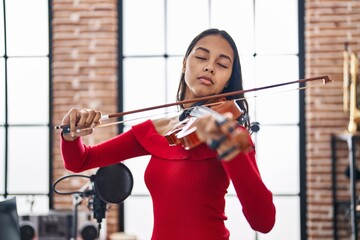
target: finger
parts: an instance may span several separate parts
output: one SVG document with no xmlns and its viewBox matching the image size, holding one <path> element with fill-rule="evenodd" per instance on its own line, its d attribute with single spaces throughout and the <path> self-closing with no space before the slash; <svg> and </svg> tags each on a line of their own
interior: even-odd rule
<svg viewBox="0 0 360 240">
<path fill-rule="evenodd" d="M 234 134 L 233 138 L 232 140 L 234 144 L 236 144 L 239 150 L 246 153 L 254 150 L 255 149 L 253 144 L 252 143 L 249 133 L 245 130 L 240 128 L 238 128 Z"/>
<path fill-rule="evenodd" d="M 93 125 L 90 127 L 95 127 L 96 125 L 101 124 L 101 121 L 100 120 L 102 115 L 101 112 L 97 111 L 96 110 L 95 116 L 93 121 Z"/>
<path fill-rule="evenodd" d="M 227 135 L 228 138 L 220 144 L 220 146 L 216 149 L 219 155 L 218 154 L 218 159 L 222 159 L 227 161 L 230 160 L 240 153 L 243 152 L 243 153 L 247 153 L 254 150 L 254 146 L 251 144 L 250 137 L 247 131 L 241 128 L 236 128 L 234 132 L 230 135 Z"/>
<path fill-rule="evenodd" d="M 92 126 L 93 123 L 95 119 L 96 115 L 96 111 L 91 109 L 87 109 L 89 110 L 85 110 L 88 114 L 86 119 L 85 122 L 85 127 L 89 127 Z"/>
<path fill-rule="evenodd" d="M 219 129 L 221 129 L 221 132 L 217 132 L 217 135 L 221 135 L 215 139 L 209 139 L 207 142 L 208 146 L 213 149 L 216 149 L 220 147 L 220 145 L 224 143 L 227 139 L 231 139 L 232 137 L 232 135 L 237 128 L 237 127 L 236 123 L 235 125 L 230 123 L 226 126 L 223 126 Z"/>
<path fill-rule="evenodd" d="M 231 146 L 231 147 L 222 152 L 218 155 L 218 159 L 225 159 L 226 161 L 227 157 L 230 157 L 230 154 L 236 152 L 234 151 L 238 150 L 237 146 Z"/>
<path fill-rule="evenodd" d="M 237 142 L 238 145 L 240 150 L 243 151 L 247 152 L 253 150 L 253 146 L 251 143 L 249 134 L 246 130 L 239 128 L 238 128 L 235 133 L 234 136 L 234 141 Z"/>
<path fill-rule="evenodd" d="M 220 128 L 223 133 L 230 136 L 230 135 L 234 133 L 235 130 L 239 129 L 238 126 L 239 128 L 239 123 L 236 121 L 226 121 L 228 122 L 220 127 Z"/>
<path fill-rule="evenodd" d="M 86 122 L 87 127 L 93 128 L 99 124 L 100 124 L 101 114 L 101 112 L 94 110 L 89 110 L 89 115 L 86 121 Z"/>
<path fill-rule="evenodd" d="M 227 112 L 222 115 L 229 120 L 233 120 L 233 114 L 231 112 Z"/>
<path fill-rule="evenodd" d="M 78 110 L 74 109 L 71 109 L 69 113 L 69 117 L 70 133 L 73 138 L 75 136 L 76 128 L 78 117 Z"/>
<path fill-rule="evenodd" d="M 79 128 L 83 128 L 86 127 L 86 121 L 89 115 L 88 111 L 86 109 L 82 109 L 80 112 L 80 118 L 77 124 L 78 129 Z"/>
<path fill-rule="evenodd" d="M 208 141 L 208 146 L 212 149 L 217 149 L 227 138 L 227 136 L 226 135 L 222 135 L 220 138 L 216 139 L 210 139 L 210 141 Z"/>
<path fill-rule="evenodd" d="M 93 129 L 92 128 L 89 128 L 85 129 L 80 129 L 76 132 L 76 136 L 85 136 L 93 133 Z"/>
</svg>

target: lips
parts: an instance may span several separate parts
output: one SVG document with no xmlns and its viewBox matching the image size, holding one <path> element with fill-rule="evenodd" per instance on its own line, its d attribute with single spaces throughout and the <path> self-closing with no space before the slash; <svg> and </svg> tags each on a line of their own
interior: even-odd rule
<svg viewBox="0 0 360 240">
<path fill-rule="evenodd" d="M 202 83 L 205 85 L 213 85 L 214 83 L 212 79 L 208 77 L 204 76 L 202 76 L 198 78 L 201 82 Z"/>
</svg>

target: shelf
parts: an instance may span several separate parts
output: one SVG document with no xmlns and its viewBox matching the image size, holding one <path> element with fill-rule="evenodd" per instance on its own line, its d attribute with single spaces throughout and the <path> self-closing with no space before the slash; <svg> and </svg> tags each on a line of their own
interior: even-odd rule
<svg viewBox="0 0 360 240">
<path fill-rule="evenodd" d="M 341 133 L 339 134 L 332 134 L 331 139 L 331 146 L 332 168 L 332 184 L 333 206 L 333 222 L 334 234 L 333 239 L 336 240 L 338 239 L 337 232 L 337 220 L 336 216 L 339 208 L 346 207 L 349 211 L 350 220 L 351 228 L 351 240 L 358 240 L 358 219 L 360 219 L 360 212 L 356 210 L 356 207 L 351 206 L 357 206 L 358 200 L 356 192 L 357 172 L 358 172 L 355 166 L 356 158 L 356 142 L 360 142 L 360 133 L 350 134 L 352 133 Z M 340 141 L 345 141 L 348 146 L 349 172 L 350 188 L 350 201 L 338 201 L 336 198 L 337 187 L 336 170 L 336 162 L 337 158 L 336 151 L 336 144 Z"/>
</svg>

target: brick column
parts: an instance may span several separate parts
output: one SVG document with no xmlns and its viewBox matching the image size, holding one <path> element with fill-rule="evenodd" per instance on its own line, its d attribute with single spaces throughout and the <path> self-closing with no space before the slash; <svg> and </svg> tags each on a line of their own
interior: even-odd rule
<svg viewBox="0 0 360 240">
<path fill-rule="evenodd" d="M 306 89 L 307 161 L 307 217 L 308 240 L 333 239 L 332 216 L 331 165 L 331 150 L 330 139 L 331 133 L 342 132 L 347 129 L 348 119 L 348 113 L 343 112 L 343 52 L 345 42 L 349 42 L 352 50 L 360 53 L 360 0 L 342 0 L 338 1 L 328 0 L 307 0 L 305 5 L 306 11 L 305 16 L 306 66 L 305 70 L 307 77 L 322 75 L 329 75 L 334 81 L 331 85 Z M 337 149 L 338 161 L 337 165 L 338 193 L 338 199 L 349 199 L 349 181 L 344 174 L 348 162 L 347 155 L 347 147 L 345 143 L 339 145 Z M 349 239 L 349 226 L 344 223 L 348 221 L 344 214 L 338 218 L 340 223 L 339 230 L 340 239 Z"/>
<path fill-rule="evenodd" d="M 53 98 L 53 125 L 60 124 L 62 118 L 71 107 L 85 107 L 96 108 L 105 114 L 116 113 L 117 107 L 117 0 L 52 0 L 53 16 L 52 26 L 53 30 L 52 54 Z M 54 135 L 53 155 L 54 173 L 54 180 L 71 173 L 64 169 L 59 150 L 59 135 L 56 131 Z M 83 138 L 86 143 L 92 144 L 111 137 L 117 133 L 116 126 L 97 130 L 93 135 Z M 54 209 L 72 209 L 72 197 L 68 195 L 60 195 L 54 194 Z M 117 232 L 117 206 L 113 205 L 106 215 L 108 233 Z M 75 178 L 63 183 L 69 189 L 62 189 L 68 191 L 77 191 L 89 180 Z M 91 175 L 96 170 L 92 170 L 81 174 Z M 83 205 L 79 210 L 89 211 Z"/>
</svg>

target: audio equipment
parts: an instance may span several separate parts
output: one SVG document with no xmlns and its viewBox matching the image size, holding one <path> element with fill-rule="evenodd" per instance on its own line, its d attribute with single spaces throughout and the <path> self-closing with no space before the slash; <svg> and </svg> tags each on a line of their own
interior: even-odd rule
<svg viewBox="0 0 360 240">
<path fill-rule="evenodd" d="M 19 217 L 17 211 L 17 209 L 16 198 L 10 198 L 12 199 L 7 199 L 0 202 L 0 240 L 20 240 L 19 227 Z"/>
<path fill-rule="evenodd" d="M 40 214 L 20 215 L 19 220 L 20 232 L 21 240 L 68 240 L 72 239 L 74 219 L 72 211 L 51 211 L 45 214 Z M 104 231 L 98 239 L 98 228 L 95 222 L 91 218 L 90 213 L 81 211 L 77 215 L 78 226 L 77 230 L 79 238 L 77 239 L 86 240 L 96 240 L 94 239 L 105 240 L 106 238 L 106 231 Z"/>
</svg>

